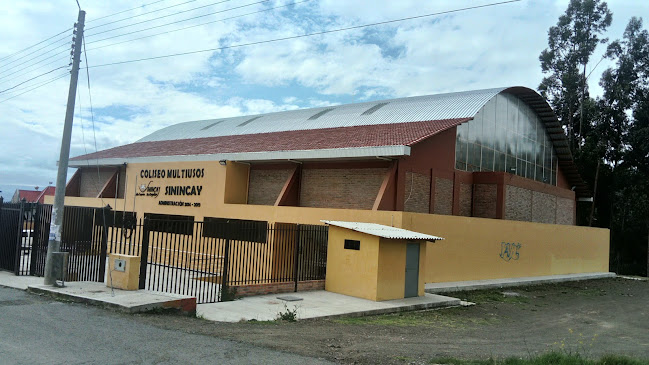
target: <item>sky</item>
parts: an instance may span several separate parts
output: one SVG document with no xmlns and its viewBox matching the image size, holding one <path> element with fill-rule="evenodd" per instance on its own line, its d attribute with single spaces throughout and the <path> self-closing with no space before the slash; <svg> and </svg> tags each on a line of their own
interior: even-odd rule
<svg viewBox="0 0 649 365">
<path fill-rule="evenodd" d="M 266 0 L 79 0 L 81 8 L 86 11 L 85 36 L 87 63 L 83 56 L 79 77 L 70 155 L 74 156 L 131 143 L 163 127 L 180 122 L 411 96 L 519 85 L 536 89 L 543 77 L 537 56 L 547 47 L 547 31 L 565 11 L 569 0 L 528 0 L 425 17 L 393 23 L 274 42 L 265 41 L 488 4 L 494 0 Z M 79 11 L 75 0 L 0 0 L 0 191 L 9 200 L 16 189 L 41 189 L 55 181 L 69 87 L 69 68 L 72 27 Z M 605 36 L 612 40 L 621 38 L 630 17 L 649 15 L 649 2 L 636 0 L 607 1 L 614 19 Z M 606 59 L 598 64 L 589 79 L 590 95 L 601 96 L 600 74 L 613 63 Z M 200 50 L 210 51 L 137 62 L 120 62 Z M 606 48 L 600 45 L 587 69 L 592 71 Z M 69 169 L 68 180 L 75 170 Z M 60 33 L 48 41 L 34 45 Z"/>
</svg>

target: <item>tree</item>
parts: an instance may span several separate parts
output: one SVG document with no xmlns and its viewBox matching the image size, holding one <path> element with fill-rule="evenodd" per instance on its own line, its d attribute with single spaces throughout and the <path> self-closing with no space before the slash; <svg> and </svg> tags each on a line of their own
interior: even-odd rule
<svg viewBox="0 0 649 365">
<path fill-rule="evenodd" d="M 600 84 L 604 90 L 603 96 L 598 99 L 599 116 L 596 120 L 594 139 L 598 139 L 598 145 L 604 148 L 602 153 L 609 165 L 610 175 L 606 191 L 602 192 L 608 205 L 604 208 L 600 202 L 599 206 L 608 212 L 608 226 L 611 230 L 611 242 L 612 264 L 614 271 L 640 274 L 646 269 L 647 247 L 649 243 L 649 76 L 649 32 L 642 29 L 642 19 L 633 17 L 629 22 L 624 33 L 623 40 L 614 42 L 608 47 L 607 54 L 616 60 L 615 67 L 607 69 L 602 76 Z"/>
<path fill-rule="evenodd" d="M 592 54 L 600 43 L 606 43 L 607 39 L 600 37 L 610 25 L 612 20 L 612 15 L 606 3 L 599 0 L 571 0 L 566 12 L 559 19 L 557 25 L 550 28 L 548 32 L 548 48 L 543 51 L 539 57 L 543 73 L 550 74 L 544 78 L 539 86 L 539 91 L 551 104 L 565 127 L 570 143 L 571 152 L 582 145 L 583 127 L 576 125 L 575 121 L 580 113 L 583 120 L 582 101 L 587 98 L 586 67 Z"/>
</svg>

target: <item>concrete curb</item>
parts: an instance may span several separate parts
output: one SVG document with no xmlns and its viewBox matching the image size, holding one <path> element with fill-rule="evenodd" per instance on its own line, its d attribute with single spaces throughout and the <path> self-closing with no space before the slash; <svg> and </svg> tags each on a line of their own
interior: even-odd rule
<svg viewBox="0 0 649 365">
<path fill-rule="evenodd" d="M 431 287 L 425 289 L 425 293 L 435 294 L 464 291 L 468 291 L 505 288 L 512 287 L 537 285 L 586 280 L 613 278 L 617 277 L 616 273 L 610 272 L 604 273 L 597 273 L 566 275 L 561 275 L 541 277 L 533 277 L 506 279 L 499 279 L 467 282 L 445 283 L 437 283 L 440 287 L 434 287 L 435 283 L 426 285 Z"/>
<path fill-rule="evenodd" d="M 396 307 L 375 309 L 363 311 L 359 311 L 347 313 L 314 317 L 306 318 L 300 318 L 297 320 L 301 321 L 321 319 L 327 319 L 347 317 L 359 317 L 376 315 L 389 314 L 412 311 L 439 308 L 457 307 L 461 305 L 461 300 L 456 298 L 449 298 L 449 300 L 443 301 L 439 301 L 428 303 L 415 304 L 411 305 Z"/>
<path fill-rule="evenodd" d="M 111 302 L 96 298 L 92 298 L 85 296 L 62 292 L 53 287 L 35 286 L 30 285 L 27 289 L 27 292 L 42 295 L 46 295 L 58 299 L 87 304 L 115 310 L 126 313 L 141 313 L 163 311 L 171 311 L 190 316 L 195 316 L 196 312 L 196 298 L 181 298 L 157 302 L 151 302 L 139 305 L 127 305 Z"/>
</svg>

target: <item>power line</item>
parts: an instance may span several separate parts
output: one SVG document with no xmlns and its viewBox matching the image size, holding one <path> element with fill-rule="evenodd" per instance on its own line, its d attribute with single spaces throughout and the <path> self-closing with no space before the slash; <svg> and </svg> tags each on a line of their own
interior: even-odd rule
<svg viewBox="0 0 649 365">
<path fill-rule="evenodd" d="M 508 0 L 499 2 L 439 12 L 379 22 L 341 28 L 330 30 L 299 35 L 266 40 L 214 48 L 178 53 L 130 60 L 120 61 L 97 65 L 92 66 L 92 68 L 138 62 L 172 57 L 195 54 L 249 46 L 283 41 L 333 33 L 374 26 L 400 22 L 409 20 L 418 19 L 439 15 L 447 14 L 476 9 L 517 2 L 522 0 Z"/>
<path fill-rule="evenodd" d="M 221 22 L 250 15 L 266 12 L 299 4 L 311 1 L 312 0 L 304 0 L 295 2 L 262 10 L 238 15 L 221 19 L 193 25 L 181 28 L 174 29 L 149 35 L 113 43 L 92 48 L 87 51 L 91 51 L 124 43 L 135 41 L 156 36 L 163 35 L 184 30 L 206 25 L 214 23 Z M 88 44 L 100 42 L 109 39 L 123 36 L 157 28 L 176 23 L 177 22 L 173 22 L 162 25 L 152 27 L 136 31 L 114 36 L 91 42 L 88 42 Z"/>
<path fill-rule="evenodd" d="M 54 44 L 59 42 L 59 44 L 54 47 L 49 49 L 42 53 L 31 58 L 37 58 L 50 52 L 55 49 L 60 48 L 60 47 L 68 42 L 67 39 L 65 42 L 61 43 L 61 41 L 66 39 L 69 36 L 65 36 L 61 38 L 60 38 L 49 43 L 44 46 L 33 51 L 20 57 L 6 63 L 4 66 L 7 66 L 17 62 L 18 61 L 23 59 Z"/>
<path fill-rule="evenodd" d="M 66 72 L 66 73 L 51 79 L 32 88 L 19 94 L 10 97 L 2 100 L 0 100 L 0 103 L 2 103 L 22 95 L 32 91 L 46 85 L 58 80 L 64 77 L 69 76 L 69 72 Z"/>
<path fill-rule="evenodd" d="M 157 12 L 171 8 L 187 4 L 193 2 L 198 1 L 196 0 L 190 0 L 185 2 L 158 9 L 143 13 L 135 15 L 125 18 L 105 23 L 92 27 L 87 28 L 87 30 L 94 29 L 108 25 L 124 21 L 125 20 L 131 19 L 142 16 Z"/>
<path fill-rule="evenodd" d="M 117 15 L 134 10 L 150 5 L 165 1 L 167 0 L 159 0 L 157 1 L 156 1 L 140 5 L 140 6 L 128 9 L 114 13 L 104 16 L 93 19 L 88 21 L 88 23 L 102 19 L 103 19 Z"/>
<path fill-rule="evenodd" d="M 13 53 L 4 57 L 0 58 L 0 62 L 1 62 L 16 55 L 34 47 L 52 39 L 73 29 L 69 28 L 65 30 L 50 37 L 32 45 Z"/>
<path fill-rule="evenodd" d="M 216 2 L 190 9 L 177 12 L 173 14 L 169 14 L 162 16 L 145 20 L 115 28 L 98 32 L 87 36 L 88 37 L 96 36 L 97 35 L 110 32 L 121 29 L 126 28 L 145 23 L 165 18 L 178 15 L 184 13 L 206 7 L 216 5 L 227 2 L 231 1 L 233 0 L 221 0 Z M 201 16 L 206 16 L 219 13 L 224 11 L 219 11 L 220 12 L 209 13 Z M 270 1 L 268 0 L 263 0 L 249 5 L 253 5 L 258 3 Z M 241 7 L 235 7 L 237 8 L 232 8 L 232 10 L 236 9 Z M 225 11 L 229 10 L 224 10 Z"/>
<path fill-rule="evenodd" d="M 19 78 L 24 77 L 23 71 L 31 67 L 36 66 L 34 65 L 36 64 L 25 67 L 25 68 L 20 70 L 1 77 L 0 76 L 0 80 L 6 79 L 7 78 L 13 75 L 18 74 L 18 76 L 11 78 L 1 82 L 0 83 L 7 83 L 11 81 Z M 28 72 L 29 73 L 36 72 L 34 71 L 40 70 L 49 66 L 56 63 L 61 63 L 67 60 L 69 58 L 67 57 L 52 61 L 38 67 Z"/>
<path fill-rule="evenodd" d="M 59 56 L 63 54 L 67 54 L 68 52 L 69 51 L 65 50 L 64 51 L 53 54 L 36 62 L 27 65 L 23 64 L 16 65 L 12 67 L 8 68 L 0 73 L 0 75 L 11 75 L 22 71 L 28 68 L 42 63 L 57 56 Z M 25 66 L 21 69 L 15 70 L 17 68 L 22 67 L 20 66 Z M 11 71 L 14 70 L 16 71 Z"/>
<path fill-rule="evenodd" d="M 67 68 L 67 66 L 60 66 L 62 67 L 55 68 L 51 70 L 31 78 L 13 86 L 3 90 L 0 90 L 0 94 L 16 88 L 24 84 L 41 77 L 63 68 Z"/>
</svg>

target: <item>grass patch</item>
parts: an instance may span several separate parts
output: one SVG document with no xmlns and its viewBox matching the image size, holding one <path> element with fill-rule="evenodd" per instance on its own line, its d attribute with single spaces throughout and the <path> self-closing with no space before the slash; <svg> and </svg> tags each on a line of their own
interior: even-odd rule
<svg viewBox="0 0 649 365">
<path fill-rule="evenodd" d="M 598 360 L 593 360 L 587 359 L 577 354 L 564 354 L 555 352 L 527 359 L 511 358 L 497 360 L 493 359 L 485 360 L 464 360 L 452 358 L 439 358 L 430 360 L 430 364 L 467 365 L 640 365 L 647 364 L 647 362 L 622 356 L 611 355 L 602 357 Z"/>
<path fill-rule="evenodd" d="M 450 328 L 463 328 L 470 325 L 487 325 L 499 321 L 495 318 L 473 318 L 466 315 L 466 308 L 447 308 L 449 309 L 437 310 L 433 309 L 429 310 L 401 312 L 392 314 L 377 315 L 357 317 L 344 317 L 333 319 L 332 321 L 343 324 L 352 325 L 367 325 L 390 326 L 432 326 Z"/>
</svg>

